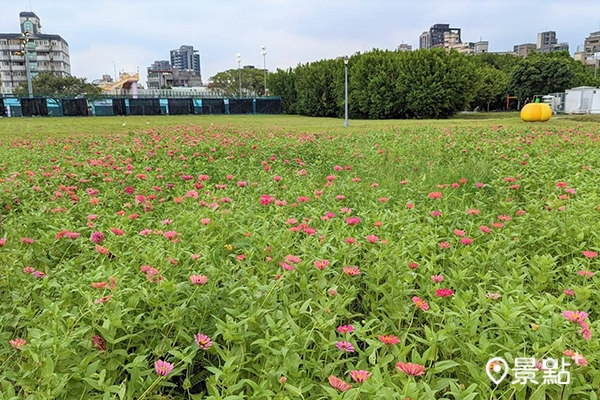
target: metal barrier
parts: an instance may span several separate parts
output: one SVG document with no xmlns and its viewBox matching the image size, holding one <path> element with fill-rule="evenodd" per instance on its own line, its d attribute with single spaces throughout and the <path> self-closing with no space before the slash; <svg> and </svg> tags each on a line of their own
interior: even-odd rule
<svg viewBox="0 0 600 400">
<path fill-rule="evenodd" d="M 29 98 L 18 98 L 5 96 L 0 98 L 0 117 L 18 117 L 25 116 L 30 117 L 37 116 L 46 117 L 73 116 L 160 115 L 245 114 L 282 114 L 281 99 L 277 97 L 263 98 L 155 98 L 143 98 L 139 99 L 127 98 L 104 98 L 98 99 L 74 98 L 66 98 L 62 99 L 41 97 Z"/>
</svg>

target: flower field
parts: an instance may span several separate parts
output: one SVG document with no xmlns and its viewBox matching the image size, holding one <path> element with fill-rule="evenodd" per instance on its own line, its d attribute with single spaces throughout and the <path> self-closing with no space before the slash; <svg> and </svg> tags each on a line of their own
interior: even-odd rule
<svg viewBox="0 0 600 400">
<path fill-rule="evenodd" d="M 155 127 L 103 135 L 73 134 L 54 137 L 0 135 L 0 391 L 4 399 L 596 399 L 600 392 L 599 290 L 600 212 L 600 130 L 597 124 L 544 125 L 424 123 L 330 130 L 214 124 Z M 486 362 L 500 356 L 512 367 L 518 358 L 533 358 L 532 378 L 522 383 L 514 370 L 497 386 L 488 376 Z M 542 383 L 549 368 L 542 359 L 558 359 L 570 376 L 569 384 Z"/>
</svg>

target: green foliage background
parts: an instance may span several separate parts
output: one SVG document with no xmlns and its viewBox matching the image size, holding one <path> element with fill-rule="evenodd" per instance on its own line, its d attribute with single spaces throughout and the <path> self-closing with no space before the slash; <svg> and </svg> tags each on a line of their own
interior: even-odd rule
<svg viewBox="0 0 600 400">
<path fill-rule="evenodd" d="M 533 53 L 525 59 L 505 54 L 495 54 L 467 55 L 442 49 L 423 50 L 404 52 L 375 49 L 363 54 L 357 53 L 351 57 L 348 64 L 349 82 L 349 114 L 352 119 L 447 118 L 466 109 L 504 109 L 507 95 L 517 96 L 521 103 L 538 95 L 543 95 L 585 85 L 600 86 L 600 78 L 594 78 L 593 70 L 570 57 L 569 52 L 545 53 Z M 282 97 L 285 113 L 317 117 L 342 117 L 344 113 L 344 65 L 341 59 L 317 61 L 269 74 L 268 85 L 271 93 Z"/>
</svg>

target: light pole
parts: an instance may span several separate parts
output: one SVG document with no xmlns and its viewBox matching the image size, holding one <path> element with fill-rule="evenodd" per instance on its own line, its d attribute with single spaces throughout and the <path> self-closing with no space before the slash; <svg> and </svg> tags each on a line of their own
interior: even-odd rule
<svg viewBox="0 0 600 400">
<path fill-rule="evenodd" d="M 30 68 L 29 57 L 29 44 L 32 39 L 30 31 L 25 31 L 22 35 L 22 53 L 25 59 L 26 72 L 27 78 L 29 97 L 33 99 L 33 93 L 32 80 Z"/>
<path fill-rule="evenodd" d="M 115 83 L 118 82 L 117 71 L 116 65 L 115 61 L 113 61 L 114 71 L 114 81 Z"/>
<path fill-rule="evenodd" d="M 594 71 L 594 78 L 598 77 L 597 76 L 598 64 L 598 52 L 595 52 L 594 55 L 594 62 L 595 66 Z"/>
<path fill-rule="evenodd" d="M 239 96 L 241 99 L 242 95 L 242 91 L 241 72 L 241 54 L 239 53 L 238 52 L 236 56 L 237 58 L 238 65 L 239 91 Z"/>
<path fill-rule="evenodd" d="M 349 59 L 347 55 L 343 57 L 343 58 L 345 70 L 345 117 L 344 126 L 347 127 L 349 126 L 348 115 L 348 63 Z"/>
<path fill-rule="evenodd" d="M 263 57 L 264 65 L 264 87 L 264 96 L 267 97 L 267 77 L 266 60 L 267 50 L 266 52 L 266 47 L 263 45 L 261 48 Z"/>
</svg>

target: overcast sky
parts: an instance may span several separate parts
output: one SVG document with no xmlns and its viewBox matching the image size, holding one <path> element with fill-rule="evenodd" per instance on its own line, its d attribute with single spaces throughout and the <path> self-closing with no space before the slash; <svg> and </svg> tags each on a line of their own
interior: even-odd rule
<svg viewBox="0 0 600 400">
<path fill-rule="evenodd" d="M 169 51 L 184 44 L 191 45 L 200 52 L 203 81 L 224 69 L 237 68 L 236 53 L 242 53 L 242 65 L 262 66 L 261 45 L 267 46 L 267 69 L 285 68 L 305 62 L 368 50 L 374 48 L 393 49 L 403 42 L 418 48 L 418 36 L 435 23 L 448 23 L 462 29 L 462 41 L 489 40 L 491 52 L 511 50 L 514 44 L 535 42 L 537 33 L 546 30 L 556 30 L 559 42 L 569 42 L 572 54 L 591 32 L 600 30 L 600 1 L 592 0 L 354 0 L 96 0 L 31 0 L 32 9 L 41 19 L 43 33 L 60 34 L 70 45 L 72 75 L 93 80 L 105 73 L 114 75 L 113 60 L 120 71 L 135 72 L 139 68 L 144 86 L 146 78 L 146 68 L 155 60 L 169 59 Z M 29 0 L 0 0 L 0 33 L 19 32 L 19 11 L 29 11 Z"/>
</svg>

